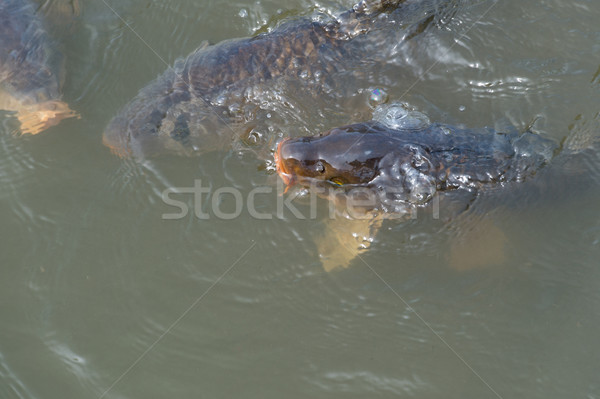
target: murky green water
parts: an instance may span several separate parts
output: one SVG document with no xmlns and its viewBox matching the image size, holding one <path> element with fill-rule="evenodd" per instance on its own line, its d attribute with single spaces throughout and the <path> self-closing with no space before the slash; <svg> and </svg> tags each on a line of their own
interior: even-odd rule
<svg viewBox="0 0 600 399">
<path fill-rule="evenodd" d="M 308 15 L 317 8 L 335 13 L 352 6 L 352 1 L 261 1 L 101 0 L 84 2 L 80 24 L 63 40 L 68 69 L 64 97 L 83 117 L 66 121 L 40 135 L 15 137 L 15 121 L 5 112 L 0 117 L 0 398 L 278 398 L 282 397 L 551 398 L 600 398 L 600 245 L 599 164 L 590 160 L 583 179 L 547 182 L 554 190 L 538 191 L 527 185 L 510 192 L 499 190 L 479 199 L 469 211 L 448 222 L 424 217 L 406 222 L 387 222 L 364 257 L 343 270 L 324 273 L 313 238 L 322 227 L 319 220 L 299 220 L 290 213 L 264 221 L 254 218 L 245 210 L 233 220 L 188 216 L 164 221 L 163 214 L 178 211 L 161 200 L 161 192 L 168 187 L 192 187 L 197 179 L 213 190 L 232 186 L 246 196 L 255 186 L 276 187 L 276 177 L 264 170 L 265 150 L 248 145 L 195 158 L 160 157 L 144 161 L 120 160 L 101 144 L 101 134 L 110 119 L 145 85 L 181 56 L 185 56 L 205 40 L 213 43 L 266 30 L 289 16 Z M 406 101 L 438 121 L 478 127 L 510 122 L 521 129 L 533 123 L 535 131 L 557 140 L 577 131 L 599 136 L 600 4 L 596 0 L 516 2 L 456 2 L 453 15 L 390 54 L 390 62 L 369 72 L 347 91 L 358 94 L 372 87 L 386 88 L 392 101 Z M 284 136 L 314 133 L 341 123 L 369 118 L 350 109 L 327 113 L 318 111 L 331 104 L 305 103 L 299 97 L 296 111 L 275 119 L 265 142 Z M 491 220 L 504 237 L 504 247 L 494 264 L 460 271 L 450 266 L 452 255 L 464 260 L 492 246 L 496 240 L 459 240 Z M 258 194 L 256 208 L 264 214 L 275 216 L 278 196 Z M 232 213 L 232 204 L 225 199 L 218 208 Z M 177 198 L 193 206 L 191 195 L 178 194 Z"/>
</svg>

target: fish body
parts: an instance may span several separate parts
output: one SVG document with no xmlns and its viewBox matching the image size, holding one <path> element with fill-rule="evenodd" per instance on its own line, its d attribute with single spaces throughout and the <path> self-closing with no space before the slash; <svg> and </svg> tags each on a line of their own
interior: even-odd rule
<svg viewBox="0 0 600 399">
<path fill-rule="evenodd" d="M 373 204 L 373 208 L 389 212 L 392 204 L 419 205 L 427 203 L 437 193 L 458 190 L 475 191 L 485 187 L 523 181 L 532 176 L 550 161 L 559 147 L 558 143 L 528 131 L 521 133 L 514 131 L 500 132 L 488 128 L 477 130 L 437 123 L 415 128 L 394 128 L 377 121 L 372 121 L 335 128 L 318 136 L 286 139 L 279 143 L 276 154 L 277 172 L 288 185 L 297 183 L 306 186 L 329 187 L 338 191 L 360 188 L 369 188 L 378 194 L 379 201 Z"/>
<path fill-rule="evenodd" d="M 275 152 L 275 162 L 278 174 L 289 187 L 296 184 L 330 201 L 329 219 L 322 220 L 321 234 L 314 239 L 322 265 L 328 271 L 347 266 L 369 248 L 385 219 L 405 220 L 416 217 L 418 209 L 446 222 L 458 218 L 482 194 L 487 193 L 496 206 L 511 206 L 522 199 L 557 198 L 560 194 L 575 195 L 583 189 L 596 186 L 599 142 L 598 137 L 586 131 L 572 133 L 560 143 L 529 131 L 520 132 L 508 127 L 501 131 L 492 128 L 472 129 L 440 123 L 430 123 L 423 117 L 411 118 L 409 113 L 397 111 L 398 107 L 392 104 L 385 113 L 400 114 L 405 126 L 390 124 L 381 119 L 334 128 L 318 136 L 289 138 L 280 141 Z M 452 268 L 461 270 L 501 263 L 506 236 L 487 215 L 479 215 L 481 224 L 452 241 L 447 260 Z M 475 251 L 479 246 L 485 250 Z"/>
<path fill-rule="evenodd" d="M 366 0 L 359 3 L 352 9 L 327 22 L 321 22 L 302 18 L 284 23 L 270 32 L 247 38 L 229 40 L 213 46 L 201 47 L 185 58 L 178 61 L 153 82 L 148 85 L 114 117 L 104 132 L 103 142 L 119 155 L 142 157 L 163 153 L 192 155 L 227 146 L 235 136 L 249 129 L 255 121 L 253 115 L 264 99 L 263 91 L 274 90 L 281 84 L 302 82 L 302 89 L 316 96 L 326 91 L 332 75 L 359 73 L 363 72 L 355 65 L 370 53 L 377 54 L 377 46 L 352 46 L 356 39 L 389 28 L 390 23 L 384 17 L 387 13 L 416 2 L 408 0 Z M 419 15 L 429 15 L 425 11 Z"/>
</svg>

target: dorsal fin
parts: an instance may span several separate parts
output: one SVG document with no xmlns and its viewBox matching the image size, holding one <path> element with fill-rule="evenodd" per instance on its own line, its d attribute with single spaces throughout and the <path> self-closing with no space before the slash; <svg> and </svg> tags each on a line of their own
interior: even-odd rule
<svg viewBox="0 0 600 399">
<path fill-rule="evenodd" d="M 579 152 L 591 148 L 598 148 L 600 145 L 600 137 L 597 132 L 600 130 L 600 111 L 594 115 L 594 118 L 585 118 L 582 114 L 578 114 L 575 118 L 573 123 L 569 125 L 569 135 L 564 139 L 563 148 L 570 150 L 568 151 Z"/>
</svg>

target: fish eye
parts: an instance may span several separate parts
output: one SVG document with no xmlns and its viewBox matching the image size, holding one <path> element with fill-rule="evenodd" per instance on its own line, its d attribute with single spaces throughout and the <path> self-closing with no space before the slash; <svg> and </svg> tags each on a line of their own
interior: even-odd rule
<svg viewBox="0 0 600 399">
<path fill-rule="evenodd" d="M 320 161 L 318 161 L 315 166 L 315 170 L 319 173 L 323 173 L 325 172 L 325 168 L 322 162 Z"/>
<path fill-rule="evenodd" d="M 334 184 L 334 185 L 341 186 L 345 184 L 345 180 L 341 177 L 335 177 L 331 179 L 330 178 L 330 182 Z"/>
</svg>

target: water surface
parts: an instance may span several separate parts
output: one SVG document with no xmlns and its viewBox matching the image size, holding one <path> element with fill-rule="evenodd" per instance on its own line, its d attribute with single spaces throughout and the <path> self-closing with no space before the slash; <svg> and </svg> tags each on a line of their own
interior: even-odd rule
<svg viewBox="0 0 600 399">
<path fill-rule="evenodd" d="M 336 125 L 369 119 L 369 113 L 294 97 L 293 110 L 271 102 L 273 123 L 257 139 L 197 158 L 161 157 L 145 160 L 120 160 L 101 144 L 101 133 L 111 118 L 148 82 L 205 41 L 212 43 L 267 31 L 287 18 L 340 12 L 353 4 L 345 0 L 230 1 L 111 0 L 82 2 L 83 13 L 74 33 L 63 38 L 68 69 L 64 97 L 83 118 L 68 120 L 38 136 L 14 136 L 15 120 L 5 112 L 0 117 L 0 268 L 0 398 L 141 398 L 188 397 L 225 398 L 336 397 L 495 398 L 600 398 L 600 348 L 597 337 L 600 326 L 600 271 L 599 164 L 590 159 L 583 179 L 549 184 L 555 191 L 538 191 L 525 184 L 520 190 L 498 190 L 479 199 L 469 211 L 447 222 L 424 214 L 413 221 L 386 223 L 362 261 L 356 259 L 348 269 L 325 273 L 313 239 L 322 228 L 322 220 L 299 220 L 290 213 L 276 218 L 277 195 L 258 196 L 257 209 L 273 218 L 259 221 L 246 211 L 233 220 L 199 219 L 192 213 L 180 220 L 164 220 L 162 214 L 178 211 L 161 201 L 161 192 L 168 187 L 191 187 L 197 179 L 210 188 L 234 187 L 246 196 L 255 186 L 276 187 L 268 150 L 279 137 L 313 134 Z M 391 43 L 388 62 L 370 70 L 346 89 L 362 105 L 372 88 L 386 89 L 391 101 L 405 101 L 436 121 L 474 127 L 512 125 L 533 130 L 558 141 L 579 131 L 599 136 L 600 72 L 600 6 L 595 0 L 522 2 L 512 1 L 451 2 L 451 10 L 409 43 Z M 498 258 L 464 271 L 451 267 L 452 255 L 464 262 L 476 252 L 491 253 L 497 241 L 504 241 Z M 472 239 L 493 227 L 501 235 Z M 175 196 L 193 206 L 191 195 Z M 225 199 L 220 205 L 228 212 L 233 204 Z"/>
</svg>

